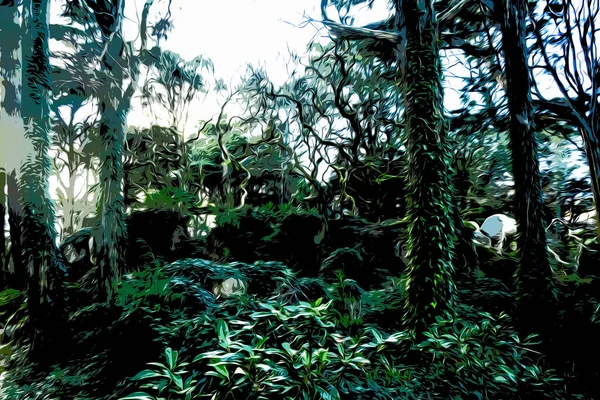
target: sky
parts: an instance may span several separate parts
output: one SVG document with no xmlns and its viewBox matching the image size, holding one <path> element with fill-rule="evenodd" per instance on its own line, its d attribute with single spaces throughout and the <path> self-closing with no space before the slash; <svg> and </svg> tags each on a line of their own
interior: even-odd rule
<svg viewBox="0 0 600 400">
<path fill-rule="evenodd" d="M 173 27 L 167 40 L 160 43 L 163 49 L 175 52 L 188 61 L 200 55 L 211 59 L 214 65 L 216 78 L 222 78 L 230 88 L 239 82 L 239 77 L 245 72 L 247 63 L 264 67 L 270 78 L 278 84 L 282 84 L 289 74 L 286 68 L 286 57 L 288 49 L 300 53 L 305 53 L 306 45 L 317 32 L 309 26 L 303 30 L 290 25 L 302 23 L 302 13 L 313 11 L 319 0 L 174 0 L 171 8 Z M 193 105 L 190 117 L 190 125 L 186 127 L 187 134 L 195 130 L 199 119 L 205 120 L 218 113 L 222 99 L 213 94 Z M 124 27 L 126 39 L 132 39 L 136 36 L 138 28 L 138 18 L 143 0 L 136 0 L 127 3 L 125 15 L 129 17 Z M 148 125 L 147 113 L 143 111 L 138 103 L 134 101 L 132 110 L 128 117 L 129 124 L 139 126 Z M 164 6 L 157 4 L 156 11 L 164 13 Z"/>
<path fill-rule="evenodd" d="M 327 40 L 327 30 L 319 23 L 306 24 L 307 18 L 321 20 L 320 7 L 321 0 L 173 0 L 171 8 L 173 27 L 167 40 L 160 43 L 163 49 L 173 51 L 188 61 L 199 55 L 210 58 L 214 64 L 216 77 L 221 78 L 232 88 L 245 72 L 247 63 L 263 67 L 274 85 L 281 85 L 287 80 L 293 67 L 289 62 L 289 51 L 301 55 L 306 54 L 307 46 L 311 40 Z M 461 106 L 459 91 L 462 81 L 460 77 L 470 76 L 470 71 L 462 66 L 457 57 L 448 52 L 442 59 L 444 67 L 452 66 L 446 72 L 444 80 L 445 87 L 444 102 L 446 109 L 451 110 Z M 185 131 L 186 135 L 195 134 L 199 120 L 206 120 L 218 114 L 223 99 L 213 94 L 195 102 Z M 351 12 L 355 19 L 353 25 L 358 26 L 386 19 L 389 15 L 389 0 L 376 0 L 371 10 L 366 5 L 354 6 Z M 132 40 L 137 37 L 139 29 L 139 18 L 145 0 L 128 0 L 126 4 L 124 31 L 126 40 Z M 148 110 L 143 110 L 139 102 L 134 101 L 127 120 L 131 126 L 147 126 L 151 123 Z M 165 14 L 167 0 L 156 0 L 151 13 Z M 331 6 L 327 15 L 334 20 L 337 14 Z M 542 84 L 545 92 L 554 85 Z M 552 97 L 560 94 L 554 90 L 550 89 Z M 229 107 L 238 110 L 234 105 Z"/>
<path fill-rule="evenodd" d="M 216 76 L 223 79 L 230 87 L 235 85 L 246 70 L 247 63 L 263 67 L 273 84 L 280 85 L 287 80 L 293 67 L 289 62 L 289 50 L 301 56 L 306 53 L 307 46 L 312 39 L 326 38 L 326 30 L 319 25 L 311 24 L 301 27 L 308 17 L 320 20 L 320 0 L 173 0 L 171 11 L 174 28 L 166 41 L 161 43 L 162 48 L 177 53 L 188 61 L 201 54 L 213 60 Z M 205 120 L 218 113 L 222 99 L 210 95 L 201 103 L 195 104 L 186 133 L 195 132 L 198 120 Z M 128 20 L 124 27 L 126 39 L 132 39 L 136 37 L 143 0 L 127 1 L 126 14 Z M 363 24 L 387 18 L 387 1 L 376 1 L 373 10 L 362 7 L 358 9 L 356 24 Z M 128 121 L 131 125 L 146 125 L 148 118 L 138 103 L 133 103 L 134 110 L 129 114 Z M 156 11 L 164 11 L 164 0 L 156 5 Z"/>
</svg>

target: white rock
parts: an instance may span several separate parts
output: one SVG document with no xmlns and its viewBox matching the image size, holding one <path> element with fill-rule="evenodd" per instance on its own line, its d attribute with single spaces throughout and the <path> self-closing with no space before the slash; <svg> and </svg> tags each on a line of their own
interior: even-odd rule
<svg viewBox="0 0 600 400">
<path fill-rule="evenodd" d="M 482 225 L 480 231 L 491 239 L 496 243 L 496 247 L 499 253 L 501 253 L 506 241 L 517 233 L 517 224 L 515 219 L 502 214 L 496 214 L 487 218 Z"/>
<path fill-rule="evenodd" d="M 244 293 L 247 289 L 247 284 L 239 279 L 233 278 L 229 278 L 218 284 L 213 286 L 213 294 L 218 297 L 221 296 L 225 297 L 229 297 L 236 293 Z"/>
</svg>

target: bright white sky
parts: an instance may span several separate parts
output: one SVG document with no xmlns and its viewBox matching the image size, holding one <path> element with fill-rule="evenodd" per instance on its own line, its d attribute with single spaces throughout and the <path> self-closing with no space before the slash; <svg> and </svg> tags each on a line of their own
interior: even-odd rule
<svg viewBox="0 0 600 400">
<path fill-rule="evenodd" d="M 162 48 L 177 53 L 185 59 L 190 60 L 199 55 L 210 58 L 214 64 L 216 76 L 223 79 L 230 88 L 236 84 L 245 72 L 247 64 L 263 67 L 271 80 L 277 85 L 283 84 L 288 78 L 293 67 L 289 62 L 289 50 L 301 56 L 306 53 L 307 46 L 312 39 L 326 34 L 325 28 L 318 32 L 319 25 L 310 25 L 299 28 L 308 16 L 320 20 L 320 0 L 174 0 L 171 10 L 174 27 L 167 41 L 161 43 Z M 203 103 L 193 107 L 194 114 L 190 116 L 190 123 L 185 133 L 195 132 L 198 120 L 206 120 L 219 112 L 219 98 L 210 94 Z M 126 15 L 129 20 L 125 26 L 126 39 L 134 39 L 139 28 L 138 20 L 144 0 L 127 1 Z M 356 23 L 362 24 L 386 18 L 388 14 L 386 0 L 379 0 L 371 11 L 366 8 L 358 13 Z M 132 125 L 147 125 L 147 116 L 135 102 L 134 109 L 129 115 L 128 122 Z M 164 0 L 158 3 L 153 10 L 164 11 Z"/>
</svg>

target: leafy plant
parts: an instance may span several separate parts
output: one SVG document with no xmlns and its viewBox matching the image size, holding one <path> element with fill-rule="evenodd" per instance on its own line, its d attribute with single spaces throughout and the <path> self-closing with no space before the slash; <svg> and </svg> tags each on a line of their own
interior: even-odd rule
<svg viewBox="0 0 600 400">
<path fill-rule="evenodd" d="M 137 381 L 150 381 L 141 385 L 141 388 L 147 388 L 156 393 L 156 397 L 146 392 L 136 392 L 121 398 L 120 400 L 173 400 L 178 399 L 191 400 L 193 391 L 197 388 L 198 383 L 193 374 L 186 376 L 189 372 L 184 369 L 188 364 L 179 360 L 179 353 L 171 348 L 167 348 L 164 353 L 166 364 L 156 362 L 150 363 L 154 368 L 145 370 L 136 375 L 132 380 Z"/>
</svg>

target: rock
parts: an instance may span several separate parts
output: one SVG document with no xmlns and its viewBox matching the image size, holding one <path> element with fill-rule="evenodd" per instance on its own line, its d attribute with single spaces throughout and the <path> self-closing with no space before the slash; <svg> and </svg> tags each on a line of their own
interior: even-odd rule
<svg viewBox="0 0 600 400">
<path fill-rule="evenodd" d="M 492 245 L 497 249 L 498 253 L 502 253 L 508 242 L 508 239 L 512 238 L 517 232 L 517 225 L 516 220 L 503 214 L 496 214 L 486 218 L 479 231 L 491 239 Z"/>
<path fill-rule="evenodd" d="M 134 240 L 141 239 L 151 248 L 154 255 L 169 258 L 181 240 L 190 238 L 187 232 L 187 227 L 190 217 L 182 215 L 178 211 L 149 209 L 150 210 L 136 211 L 127 217 L 127 223 L 128 237 Z"/>
<path fill-rule="evenodd" d="M 68 274 L 67 279 L 70 281 L 76 281 L 82 278 L 88 271 L 92 269 L 94 264 L 91 258 L 90 244 L 92 229 L 90 228 L 85 228 L 78 231 L 66 238 L 60 246 L 60 249 L 64 258 Z"/>
<path fill-rule="evenodd" d="M 396 244 L 395 249 L 395 253 L 396 257 L 400 258 L 402 262 L 405 266 L 408 266 L 407 250 L 405 245 L 403 245 L 400 241 Z"/>
<path fill-rule="evenodd" d="M 211 230 L 206 239 L 206 246 L 209 254 L 214 254 L 214 260 L 233 260 L 248 263 L 266 260 L 281 262 L 300 273 L 309 276 L 313 276 L 317 274 L 320 263 L 320 256 L 319 247 L 314 241 L 322 226 L 320 218 L 312 213 L 296 211 L 287 215 L 273 214 L 268 214 L 250 210 L 243 210 L 230 221 L 223 223 Z"/>
<path fill-rule="evenodd" d="M 212 293 L 217 297 L 230 297 L 235 294 L 241 294 L 246 293 L 248 285 L 240 279 L 233 278 L 229 278 L 214 286 L 213 287 Z"/>
</svg>

